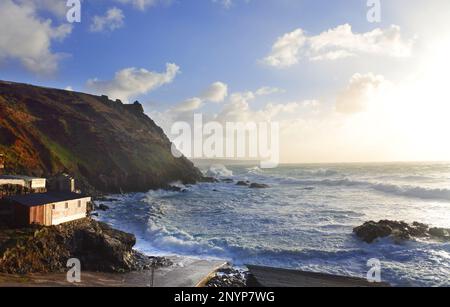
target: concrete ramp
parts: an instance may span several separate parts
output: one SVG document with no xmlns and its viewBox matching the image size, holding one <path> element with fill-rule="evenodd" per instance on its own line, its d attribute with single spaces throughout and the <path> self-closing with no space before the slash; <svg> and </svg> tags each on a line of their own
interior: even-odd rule
<svg viewBox="0 0 450 307">
<path fill-rule="evenodd" d="M 326 274 L 300 271 L 294 270 L 247 265 L 250 274 L 248 284 L 251 287 L 267 287 L 271 288 L 288 287 L 388 287 L 389 285 L 385 283 L 369 283 L 367 280 L 359 278 L 330 275 Z"/>
<path fill-rule="evenodd" d="M 66 274 L 37 274 L 22 276 L 14 275 L 0 274 L 0 287 L 50 287 L 54 286 L 63 287 L 194 287 L 203 285 L 208 278 L 217 270 L 227 263 L 223 261 L 204 260 L 189 258 L 175 257 L 169 258 L 173 261 L 174 265 L 169 267 L 156 269 L 154 272 L 150 271 L 134 272 L 122 274 L 86 272 L 82 272 L 81 278 L 82 282 L 78 284 L 67 283 Z"/>
</svg>

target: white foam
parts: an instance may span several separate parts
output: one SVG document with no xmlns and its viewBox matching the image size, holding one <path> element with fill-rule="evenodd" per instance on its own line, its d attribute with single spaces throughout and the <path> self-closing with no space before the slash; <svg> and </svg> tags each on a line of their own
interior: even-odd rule
<svg viewBox="0 0 450 307">
<path fill-rule="evenodd" d="M 212 177 L 231 177 L 233 176 L 233 172 L 225 167 L 224 165 L 219 164 L 210 166 L 206 174 L 206 175 Z"/>
</svg>

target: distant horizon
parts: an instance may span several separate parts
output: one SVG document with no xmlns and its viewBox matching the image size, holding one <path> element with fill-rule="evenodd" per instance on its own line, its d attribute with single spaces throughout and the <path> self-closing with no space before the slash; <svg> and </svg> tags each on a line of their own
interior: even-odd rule
<svg viewBox="0 0 450 307">
<path fill-rule="evenodd" d="M 285 0 L 251 1 L 237 0 L 161 1 L 101 0 L 81 3 L 75 15 L 70 15 L 65 1 L 3 0 L 0 4 L 0 27 L 8 30 L 0 33 L 0 79 L 93 95 L 106 95 L 112 100 L 120 99 L 124 104 L 140 101 L 146 114 L 162 128 L 173 143 L 178 139 L 172 131 L 175 125 L 181 122 L 192 126 L 196 114 L 202 115 L 205 123 L 273 123 L 279 125 L 279 163 L 342 163 L 404 161 L 445 161 L 450 159 L 450 142 L 445 141 L 450 130 L 450 111 L 446 72 L 450 70 L 450 23 L 446 14 L 450 9 L 450 2 L 445 0 L 424 1 L 374 1 L 370 4 L 365 0 L 344 2 Z"/>
<path fill-rule="evenodd" d="M 280 166 L 287 165 L 312 165 L 316 164 L 319 165 L 328 164 L 376 164 L 381 163 L 385 164 L 402 163 L 450 163 L 450 159 L 448 160 L 378 160 L 356 161 L 329 161 L 307 162 L 303 161 L 293 162 L 285 162 L 281 161 L 279 164 Z M 12 80 L 6 80 L 0 79 L 0 82 L 28 85 L 55 90 L 68 91 L 83 94 L 99 97 L 107 95 L 101 94 L 93 94 L 82 92 L 53 87 L 48 87 L 44 85 L 35 85 L 37 84 L 19 82 Z M 253 163 L 258 164 L 261 160 L 245 159 L 207 159 L 209 158 L 200 159 L 194 158 L 196 159 L 188 159 L 195 163 L 197 161 L 219 161 L 224 162 L 247 163 Z M 145 114 L 151 118 L 151 116 L 147 113 Z M 133 104 L 129 103 L 123 102 L 125 104 Z M 109 99 L 113 99 L 110 96 Z"/>
<path fill-rule="evenodd" d="M 394 164 L 396 163 L 401 164 L 414 163 L 421 164 L 423 163 L 430 164 L 434 163 L 438 164 L 445 163 L 450 163 L 450 160 L 446 161 L 416 161 L 410 160 L 412 161 L 366 161 L 344 162 L 280 162 L 278 166 L 293 165 L 322 165 L 331 164 L 329 165 L 336 164 Z M 222 163 L 226 164 L 227 162 L 244 164 L 245 163 L 253 163 L 258 164 L 260 160 L 234 160 L 228 159 L 230 160 L 216 159 L 190 159 L 194 164 L 197 162 L 203 162 Z"/>
</svg>

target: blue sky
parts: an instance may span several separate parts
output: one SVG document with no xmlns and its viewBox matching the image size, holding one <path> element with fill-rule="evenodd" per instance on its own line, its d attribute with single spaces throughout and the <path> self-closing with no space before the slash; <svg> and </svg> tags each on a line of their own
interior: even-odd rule
<svg viewBox="0 0 450 307">
<path fill-rule="evenodd" d="M 58 71 L 52 75 L 36 75 L 15 64 L 8 65 L 3 63 L 0 73 L 2 79 L 41 84 L 64 88 L 69 85 L 78 90 L 85 90 L 85 82 L 90 78 L 109 79 L 117 71 L 126 67 L 137 67 L 157 71 L 163 70 L 166 62 L 173 62 L 180 66 L 182 72 L 174 82 L 149 94 L 138 97 L 143 101 L 165 101 L 174 103 L 194 95 L 212 82 L 221 80 L 237 91 L 250 90 L 264 85 L 290 89 L 286 94 L 292 97 L 303 96 L 307 98 L 314 97 L 326 87 L 343 85 L 335 82 L 336 78 L 348 79 L 352 73 L 340 74 L 339 63 L 334 71 L 321 72 L 329 68 L 306 64 L 283 72 L 268 68 L 257 61 L 268 53 L 275 39 L 282 34 L 300 27 L 311 33 L 317 34 L 341 24 L 350 23 L 355 31 L 363 32 L 379 26 L 368 23 L 366 19 L 366 1 L 357 0 L 331 1 L 263 0 L 249 2 L 238 0 L 228 9 L 210 0 L 174 1 L 169 5 L 156 5 L 141 11 L 130 5 L 99 0 L 82 2 L 82 23 L 74 25 L 71 35 L 61 42 L 56 42 L 51 46 L 54 52 L 66 53 L 67 57 L 61 60 Z M 103 14 L 110 6 L 122 9 L 125 16 L 124 26 L 118 30 L 95 33 L 88 32 L 93 16 Z M 389 25 L 394 21 L 384 18 L 382 24 Z"/>
<path fill-rule="evenodd" d="M 229 120 L 241 113 L 240 120 L 252 118 L 276 119 L 286 124 L 286 131 L 311 130 L 294 142 L 309 148 L 287 146 L 285 161 L 313 161 L 319 156 L 318 161 L 392 160 L 439 159 L 443 154 L 424 153 L 416 156 L 404 154 L 419 145 L 410 143 L 373 153 L 373 148 L 380 148 L 380 143 L 368 144 L 351 152 L 344 150 L 351 143 L 361 143 L 358 134 L 347 131 L 349 125 L 354 125 L 353 130 L 374 134 L 373 127 L 356 127 L 369 118 L 379 124 L 378 115 L 368 113 L 375 97 L 386 101 L 405 96 L 419 75 L 426 74 L 429 81 L 428 62 L 433 57 L 427 49 L 437 50 L 448 35 L 448 1 L 440 0 L 427 1 L 411 0 L 381 1 L 381 20 L 377 23 L 369 23 L 366 16 L 368 9 L 366 0 L 233 0 L 231 6 L 225 6 L 223 0 L 83 0 L 81 10 L 82 22 L 69 25 L 65 18 L 65 0 L 4 0 L 0 6 L 0 79 L 23 82 L 100 94 L 104 93 L 131 101 L 138 100 L 144 104 L 146 112 L 167 130 L 171 127 L 164 125 L 201 111 L 211 118 Z M 315 139 L 337 148 L 338 157 L 332 158 L 326 145 L 314 152 Z M 147 78 L 145 82 L 130 82 L 135 75 Z M 224 97 L 207 97 L 203 94 L 208 90 Z M 378 92 L 390 88 L 389 100 Z M 325 136 L 329 130 L 336 131 L 332 141 Z M 257 94 L 262 87 L 270 88 L 270 93 Z M 385 141 L 385 135 L 377 131 L 376 138 Z M 388 141 L 395 144 L 404 135 Z M 165 66 L 173 62 L 171 73 Z M 396 124 L 388 124 L 387 132 Z M 277 43 L 283 47 L 276 50 Z M 121 77 L 114 77 L 121 71 Z"/>
</svg>

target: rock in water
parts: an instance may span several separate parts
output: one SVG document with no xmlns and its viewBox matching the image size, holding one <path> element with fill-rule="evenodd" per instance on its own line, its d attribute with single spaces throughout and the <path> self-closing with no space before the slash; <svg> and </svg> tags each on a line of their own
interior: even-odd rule
<svg viewBox="0 0 450 307">
<path fill-rule="evenodd" d="M 251 185 L 250 183 L 250 188 L 253 189 L 264 189 L 269 188 L 269 186 L 265 184 L 253 183 Z"/>
<path fill-rule="evenodd" d="M 404 222 L 383 220 L 378 222 L 370 221 L 365 223 L 361 226 L 354 228 L 353 232 L 361 239 L 367 243 L 373 243 L 376 239 L 391 236 L 397 241 L 408 240 L 412 238 L 431 238 L 449 241 L 450 239 L 450 232 L 448 229 L 438 228 L 432 228 L 430 229 L 428 225 L 416 222 L 409 224 Z"/>
<path fill-rule="evenodd" d="M 356 235 L 364 241 L 368 243 L 372 243 L 375 239 L 389 236 L 392 232 L 391 228 L 385 225 L 381 225 L 375 222 L 371 221 L 370 222 L 366 222 L 364 225 L 357 227 L 353 230 Z"/>
<path fill-rule="evenodd" d="M 113 229 L 106 224 L 87 218 L 82 220 L 51 227 L 40 227 L 36 226 L 25 229 L 0 231 L 0 272 L 16 274 L 43 273 L 65 271 L 67 260 L 71 258 L 78 258 L 84 270 L 106 272 L 124 272 L 142 269 L 152 261 L 133 250 L 136 240 L 134 235 Z"/>
<path fill-rule="evenodd" d="M 98 210 L 102 211 L 106 211 L 110 209 L 107 205 L 103 204 L 101 204 L 97 206 Z"/>
</svg>

